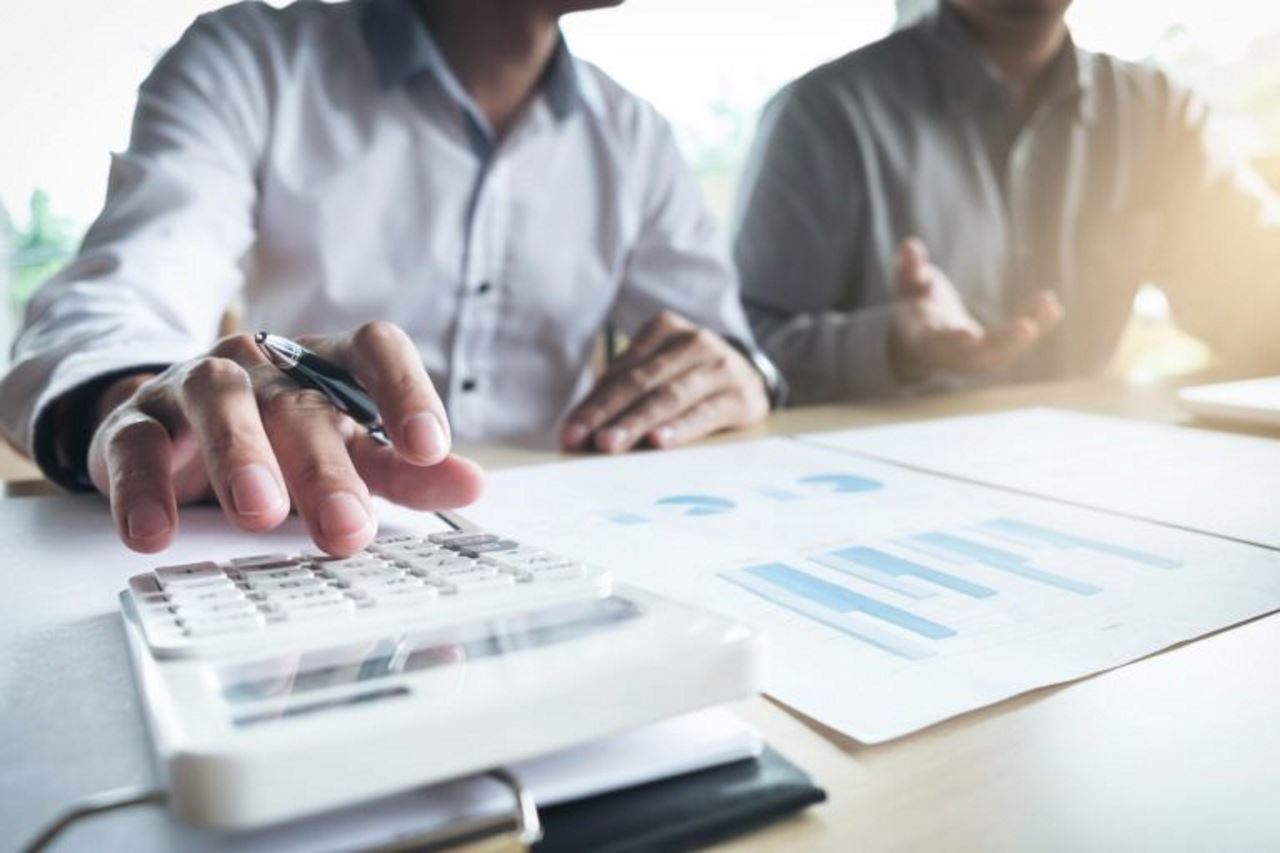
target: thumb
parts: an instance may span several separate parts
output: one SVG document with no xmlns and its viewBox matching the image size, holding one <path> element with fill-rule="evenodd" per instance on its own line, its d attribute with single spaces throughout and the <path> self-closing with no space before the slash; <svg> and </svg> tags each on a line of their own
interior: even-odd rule
<svg viewBox="0 0 1280 853">
<path fill-rule="evenodd" d="M 925 244 L 918 238 L 912 237 L 903 241 L 899 246 L 897 266 L 897 293 L 898 297 L 914 298 L 926 295 L 931 288 L 932 280 L 929 269 L 928 254 Z"/>
</svg>

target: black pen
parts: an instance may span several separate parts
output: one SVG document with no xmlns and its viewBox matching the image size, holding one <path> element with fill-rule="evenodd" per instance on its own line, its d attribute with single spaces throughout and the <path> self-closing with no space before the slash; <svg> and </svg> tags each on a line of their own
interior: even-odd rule
<svg viewBox="0 0 1280 853">
<path fill-rule="evenodd" d="M 265 332 L 255 334 L 255 341 L 271 363 L 303 387 L 319 391 L 336 408 L 346 414 L 366 429 L 371 439 L 384 446 L 390 445 L 376 405 L 355 379 L 346 371 L 292 340 Z"/>
</svg>

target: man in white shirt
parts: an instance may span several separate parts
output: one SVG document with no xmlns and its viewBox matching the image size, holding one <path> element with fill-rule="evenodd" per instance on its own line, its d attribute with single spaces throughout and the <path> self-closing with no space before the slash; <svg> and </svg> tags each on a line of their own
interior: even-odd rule
<svg viewBox="0 0 1280 853">
<path fill-rule="evenodd" d="M 60 483 L 98 488 L 110 497 L 120 536 L 131 549 L 160 551 L 175 535 L 178 504 L 216 496 L 232 522 L 250 531 L 274 528 L 295 504 L 319 546 L 338 554 L 367 545 L 375 530 L 370 492 L 421 509 L 461 505 L 479 494 L 479 469 L 449 453 L 451 439 L 527 440 L 559 435 L 563 446 L 617 452 L 644 442 L 661 448 L 764 417 L 773 380 L 751 345 L 730 265 L 717 245 L 714 225 L 661 117 L 595 68 L 570 56 L 558 31 L 557 18 L 591 0 L 358 0 L 340 4 L 300 3 L 278 10 L 251 2 L 199 18 L 142 85 L 129 149 L 113 159 L 107 202 L 75 261 L 37 294 L 15 348 L 14 367 L 0 388 L 4 427 Z M 246 326 L 297 337 L 352 371 L 378 404 L 394 448 L 380 448 L 349 420 L 272 369 L 246 333 L 212 344 L 223 310 L 243 288 Z M 595 340 L 607 325 L 627 333 L 633 342 L 593 389 L 589 363 Z"/>
</svg>

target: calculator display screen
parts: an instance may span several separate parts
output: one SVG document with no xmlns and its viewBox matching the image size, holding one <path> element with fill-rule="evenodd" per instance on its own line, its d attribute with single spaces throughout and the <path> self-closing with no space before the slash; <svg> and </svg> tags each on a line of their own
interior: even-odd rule
<svg viewBox="0 0 1280 853">
<path fill-rule="evenodd" d="M 604 598 L 570 603 L 414 633 L 404 633 L 363 642 L 270 656 L 220 667 L 216 672 L 221 694 L 230 707 L 236 726 L 249 726 L 284 718 L 313 714 L 334 708 L 407 696 L 409 688 L 392 680 L 401 675 L 503 656 L 575 640 L 608 631 L 642 615 L 639 604 L 617 595 Z"/>
</svg>

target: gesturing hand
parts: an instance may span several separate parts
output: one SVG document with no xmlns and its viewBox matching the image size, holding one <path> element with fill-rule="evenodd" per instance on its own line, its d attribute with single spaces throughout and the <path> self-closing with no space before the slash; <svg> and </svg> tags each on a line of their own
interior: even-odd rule
<svg viewBox="0 0 1280 853">
<path fill-rule="evenodd" d="M 640 330 L 628 348 L 569 417 L 562 433 L 562 444 L 567 450 L 591 447 L 610 453 L 626 451 L 644 440 L 657 448 L 682 444 L 723 429 L 750 424 L 762 419 L 770 408 L 762 378 L 748 360 L 716 333 L 696 326 L 670 311 L 660 312 Z"/>
<path fill-rule="evenodd" d="M 450 454 L 450 434 L 443 407 L 408 336 L 393 324 L 372 321 L 345 335 L 302 339 L 307 346 L 352 372 L 377 404 L 394 447 L 379 446 L 353 421 L 333 408 L 319 392 L 300 388 L 267 361 L 249 334 L 234 335 L 218 342 L 207 355 L 176 365 L 145 381 L 133 378 L 104 392 L 104 402 L 114 403 L 95 432 L 89 452 L 89 472 L 94 485 L 109 497 L 120 538 L 132 549 L 151 553 L 167 547 L 177 530 L 177 505 L 215 497 L 232 523 L 250 532 L 273 529 L 288 515 L 291 497 L 317 545 L 333 554 L 351 554 L 368 544 L 377 529 L 370 502 L 371 492 L 420 510 L 450 508 L 474 501 L 482 487 L 482 475 L 475 464 Z"/>
<path fill-rule="evenodd" d="M 941 270 L 929 263 L 924 243 L 914 238 L 903 241 L 899 251 L 893 323 L 890 341 L 890 358 L 898 378 L 907 381 L 922 379 L 939 370 L 974 373 L 996 370 L 1014 362 L 1061 320 L 1062 306 L 1053 291 L 1043 290 L 1034 293 L 1016 316 L 998 326 L 986 329 L 970 315 L 954 285 Z"/>
</svg>

